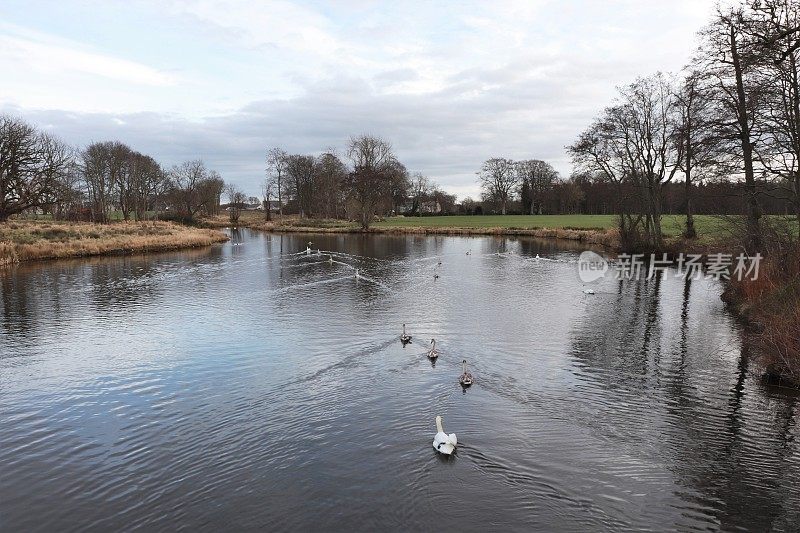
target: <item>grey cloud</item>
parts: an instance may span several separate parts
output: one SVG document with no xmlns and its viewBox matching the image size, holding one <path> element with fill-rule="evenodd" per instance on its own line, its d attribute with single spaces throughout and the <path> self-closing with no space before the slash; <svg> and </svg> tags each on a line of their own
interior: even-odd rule
<svg viewBox="0 0 800 533">
<path fill-rule="evenodd" d="M 570 171 L 563 149 L 586 124 L 593 112 L 577 94 L 569 95 L 559 78 L 541 80 L 523 73 L 508 71 L 501 88 L 496 85 L 498 70 L 486 72 L 475 71 L 459 76 L 446 90 L 425 95 L 376 94 L 362 78 L 340 77 L 307 87 L 307 92 L 299 98 L 254 101 L 233 114 L 212 116 L 196 121 L 168 114 L 142 113 L 118 115 L 95 113 L 75 113 L 56 110 L 27 111 L 7 109 L 51 130 L 72 144 L 83 146 L 93 141 L 111 139 L 126 142 L 136 149 L 154 156 L 166 166 L 188 159 L 201 157 L 226 178 L 243 186 L 251 193 L 257 193 L 263 176 L 265 153 L 268 147 L 281 146 L 292 152 L 316 153 L 329 147 L 343 147 L 350 135 L 366 132 L 383 136 L 392 142 L 398 155 L 408 168 L 426 173 L 445 187 L 462 189 L 475 185 L 475 173 L 484 159 L 495 156 L 518 158 L 536 157 L 551 160 L 564 174 Z M 397 70 L 394 75 L 400 78 L 408 74 Z"/>
</svg>

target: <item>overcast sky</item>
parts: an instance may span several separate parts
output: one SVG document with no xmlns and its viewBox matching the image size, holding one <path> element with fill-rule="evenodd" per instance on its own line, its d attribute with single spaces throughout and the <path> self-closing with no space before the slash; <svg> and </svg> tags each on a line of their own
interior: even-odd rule
<svg viewBox="0 0 800 533">
<path fill-rule="evenodd" d="M 79 146 L 99 140 L 120 140 L 170 166 L 185 159 L 200 158 L 251 194 L 259 194 L 267 147 L 280 146 L 291 152 L 316 153 L 331 146 L 341 152 L 350 134 L 373 133 L 391 141 L 398 156 L 411 171 L 421 171 L 458 196 L 478 196 L 475 174 L 483 160 L 492 157 L 545 159 L 567 177 L 571 170 L 564 148 L 614 96 L 614 87 L 658 70 L 677 71 L 684 66 L 696 45 L 695 34 L 709 18 L 714 2 L 697 0 L 442 2 L 361 1 L 321 2 L 260 2 L 231 0 L 127 2 L 0 0 L 0 111 L 19 115 Z"/>
</svg>

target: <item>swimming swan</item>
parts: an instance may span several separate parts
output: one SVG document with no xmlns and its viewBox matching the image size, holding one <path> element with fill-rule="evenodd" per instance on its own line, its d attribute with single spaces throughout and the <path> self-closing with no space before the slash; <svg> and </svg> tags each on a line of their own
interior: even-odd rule
<svg viewBox="0 0 800 533">
<path fill-rule="evenodd" d="M 460 384 L 465 387 L 471 386 L 474 381 L 472 374 L 467 371 L 467 364 L 466 360 L 462 360 L 462 373 L 459 379 Z"/>
<path fill-rule="evenodd" d="M 439 354 L 437 350 L 435 348 L 435 339 L 431 339 L 431 347 L 429 351 L 427 353 L 427 357 L 430 359 L 434 359 L 438 358 Z"/>
<path fill-rule="evenodd" d="M 407 325 L 403 324 L 403 332 L 400 337 L 401 343 L 405 344 L 411 341 L 412 337 L 412 336 L 407 334 L 406 331 L 406 326 Z"/>
<path fill-rule="evenodd" d="M 455 451 L 457 444 L 457 438 L 454 433 L 446 434 L 443 429 L 441 416 L 436 415 L 436 423 L 437 431 L 432 444 L 437 451 L 445 455 L 450 455 Z"/>
</svg>

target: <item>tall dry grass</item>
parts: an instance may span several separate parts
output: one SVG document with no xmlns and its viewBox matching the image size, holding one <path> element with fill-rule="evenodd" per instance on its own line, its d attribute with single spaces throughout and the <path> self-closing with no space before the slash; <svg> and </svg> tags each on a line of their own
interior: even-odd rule
<svg viewBox="0 0 800 533">
<path fill-rule="evenodd" d="M 0 267 L 10 265 L 14 263 L 18 262 L 18 257 L 14 245 L 11 241 L 4 241 L 0 243 Z"/>
<path fill-rule="evenodd" d="M 769 245 L 767 254 L 761 265 L 758 279 L 732 279 L 724 297 L 734 305 L 741 316 L 754 326 L 753 336 L 760 364 L 770 380 L 800 387 L 800 242 L 778 241 Z"/>
<path fill-rule="evenodd" d="M 14 221 L 0 224 L 0 265 L 7 265 L 23 261 L 101 255 L 162 251 L 183 248 L 205 246 L 227 240 L 226 234 L 216 230 L 187 227 L 167 222 L 117 223 L 102 225 L 87 223 L 69 223 L 26 221 Z"/>
</svg>

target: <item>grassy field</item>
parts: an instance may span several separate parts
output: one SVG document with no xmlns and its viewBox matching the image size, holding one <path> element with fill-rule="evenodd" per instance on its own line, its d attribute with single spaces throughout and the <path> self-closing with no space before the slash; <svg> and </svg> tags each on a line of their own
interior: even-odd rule
<svg viewBox="0 0 800 533">
<path fill-rule="evenodd" d="M 392 217 L 372 224 L 373 231 L 382 232 L 481 234 L 523 233 L 546 238 L 562 238 L 594 241 L 609 246 L 615 237 L 609 230 L 616 228 L 616 215 L 506 215 L 460 216 Z M 348 232 L 361 230 L 357 223 L 345 220 L 312 219 L 300 219 L 295 215 L 289 215 L 280 220 L 265 221 L 262 213 L 244 212 L 238 225 L 268 231 Z M 734 217 L 726 217 L 710 215 L 696 215 L 695 225 L 699 238 L 694 244 L 702 246 L 725 240 L 732 235 Z M 682 215 L 663 215 L 662 226 L 665 237 L 672 239 L 680 237 L 684 229 L 686 218 Z M 202 220 L 209 227 L 226 227 L 231 225 L 226 213 Z M 793 233 L 797 233 L 797 219 L 774 216 L 770 216 L 769 221 L 787 224 Z"/>
<path fill-rule="evenodd" d="M 531 229 L 537 228 L 603 230 L 614 229 L 617 217 L 613 215 L 488 215 L 486 216 L 446 216 L 424 217 L 393 217 L 373 225 L 380 228 L 405 227 L 444 228 L 448 227 L 459 228 L 486 228 Z M 726 222 L 723 218 L 707 215 L 699 215 L 694 218 L 698 233 L 712 235 L 719 234 L 726 227 Z M 662 226 L 665 236 L 679 236 L 684 228 L 684 217 L 677 215 L 665 215 L 662 220 Z"/>
<path fill-rule="evenodd" d="M 156 251 L 202 246 L 227 240 L 227 235 L 217 230 L 188 227 L 165 222 L 97 224 L 17 220 L 0 224 L 0 266 L 31 260 Z"/>
<path fill-rule="evenodd" d="M 442 228 L 446 227 L 463 228 L 495 228 L 522 229 L 545 228 L 607 229 L 614 226 L 614 217 L 610 215 L 505 215 L 459 216 L 397 217 L 393 217 L 374 224 L 375 227 L 431 227 Z"/>
</svg>

